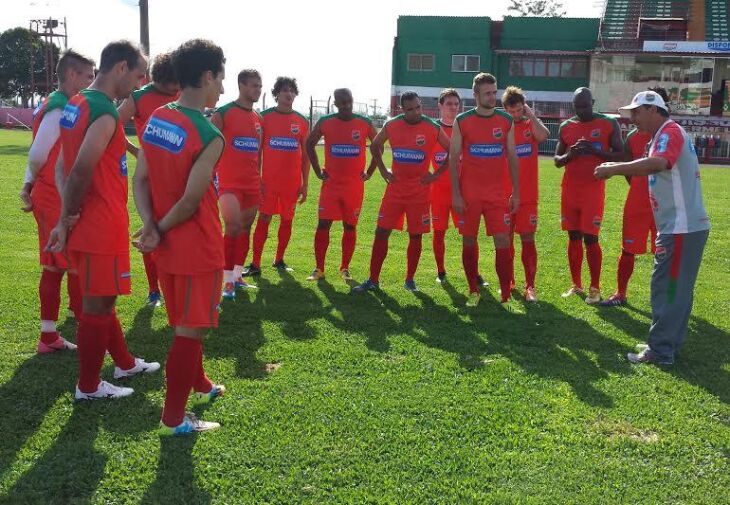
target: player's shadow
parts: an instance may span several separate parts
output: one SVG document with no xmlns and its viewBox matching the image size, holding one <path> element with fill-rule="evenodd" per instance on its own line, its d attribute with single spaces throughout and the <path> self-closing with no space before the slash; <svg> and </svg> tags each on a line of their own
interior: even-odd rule
<svg viewBox="0 0 730 505">
<path fill-rule="evenodd" d="M 29 147 L 25 146 L 13 145 L 5 145 L 0 147 L 0 156 L 9 155 L 7 156 L 14 155 L 27 155 L 28 153 Z"/>
</svg>

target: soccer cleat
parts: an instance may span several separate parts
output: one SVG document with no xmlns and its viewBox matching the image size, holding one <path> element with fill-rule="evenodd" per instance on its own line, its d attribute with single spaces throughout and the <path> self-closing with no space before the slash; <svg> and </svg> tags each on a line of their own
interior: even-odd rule
<svg viewBox="0 0 730 505">
<path fill-rule="evenodd" d="M 324 272 L 316 268 L 315 268 L 311 274 L 311 275 L 306 278 L 307 281 L 317 281 L 325 279 L 325 275 Z"/>
<path fill-rule="evenodd" d="M 154 373 L 160 369 L 160 364 L 157 362 L 147 362 L 141 358 L 135 357 L 135 366 L 127 370 L 124 370 L 115 366 L 113 377 L 116 379 L 128 378 L 143 373 Z"/>
<path fill-rule="evenodd" d="M 446 282 L 446 272 L 438 272 L 437 275 L 436 282 L 440 284 L 442 284 Z"/>
<path fill-rule="evenodd" d="M 582 287 L 576 286 L 572 286 L 570 289 L 560 295 L 564 298 L 570 297 L 572 295 L 576 295 L 581 296 L 585 294 L 585 293 Z"/>
<path fill-rule="evenodd" d="M 489 287 L 489 282 L 485 281 L 481 275 L 479 273 L 477 276 L 477 285 L 484 287 Z"/>
<path fill-rule="evenodd" d="M 243 277 L 252 277 L 259 276 L 261 275 L 261 271 L 260 267 L 251 263 L 243 269 L 242 274 Z"/>
<path fill-rule="evenodd" d="M 349 281 L 353 280 L 352 276 L 350 272 L 349 268 L 344 268 L 340 270 L 340 274 L 343 280 L 348 281 Z"/>
<path fill-rule="evenodd" d="M 224 396 L 226 389 L 224 385 L 218 385 L 214 384 L 211 390 L 207 393 L 195 392 L 192 395 L 192 403 L 199 404 L 210 403 L 219 397 Z"/>
<path fill-rule="evenodd" d="M 235 290 L 235 284 L 232 282 L 226 282 L 223 289 L 222 294 L 222 298 L 228 300 L 235 300 L 236 295 Z"/>
<path fill-rule="evenodd" d="M 666 366 L 675 364 L 674 363 L 673 359 L 660 358 L 647 346 L 637 353 L 627 353 L 627 360 L 633 364 L 650 363 Z"/>
<path fill-rule="evenodd" d="M 168 427 L 161 422 L 158 432 L 160 436 L 171 436 L 184 435 L 207 431 L 208 431 L 220 428 L 220 424 L 215 422 L 208 422 L 200 420 L 192 413 L 186 413 L 180 425 L 173 427 Z"/>
<path fill-rule="evenodd" d="M 84 393 L 77 386 L 75 392 L 75 401 L 105 399 L 117 399 L 132 395 L 134 391 L 132 388 L 116 386 L 112 384 L 102 380 L 99 385 L 96 391 L 91 393 Z"/>
<path fill-rule="evenodd" d="M 368 291 L 375 290 L 379 289 L 379 283 L 373 281 L 368 279 L 362 283 L 358 285 L 353 287 L 351 291 L 354 292 L 363 292 Z"/>
<path fill-rule="evenodd" d="M 153 291 L 149 293 L 147 300 L 147 306 L 155 308 L 163 305 L 161 293 L 158 291 Z"/>
<path fill-rule="evenodd" d="M 471 292 L 468 297 L 466 304 L 467 307 L 475 307 L 479 304 L 481 297 L 480 293 L 476 292 Z"/>
<path fill-rule="evenodd" d="M 535 292 L 535 288 L 533 287 L 527 287 L 525 290 L 524 295 L 525 301 L 534 303 L 538 301 L 538 299 Z"/>
<path fill-rule="evenodd" d="M 281 272 L 292 272 L 295 270 L 294 269 L 290 267 L 285 263 L 283 259 L 282 260 L 276 261 L 272 264 L 272 266 Z"/>
<path fill-rule="evenodd" d="M 627 304 L 627 298 L 624 296 L 617 293 L 611 295 L 608 299 L 601 301 L 598 305 L 602 307 L 614 307 L 623 306 Z"/>
<path fill-rule="evenodd" d="M 257 288 L 259 287 L 255 285 L 247 282 L 240 279 L 234 283 L 236 289 L 249 290 L 259 289 Z"/>
<path fill-rule="evenodd" d="M 596 304 L 600 302 L 602 298 L 601 297 L 600 289 L 592 287 L 590 287 L 588 296 L 585 299 L 585 303 L 590 304 Z"/>
<path fill-rule="evenodd" d="M 414 292 L 418 291 L 417 284 L 416 286 L 415 280 L 411 279 L 409 280 L 405 280 L 404 284 L 404 288 L 409 291 Z"/>
<path fill-rule="evenodd" d="M 63 350 L 69 350 L 74 351 L 78 348 L 76 345 L 70 342 L 59 336 L 57 340 L 49 344 L 45 344 L 44 342 L 40 341 L 38 342 L 37 351 L 38 354 L 47 354 L 52 353 Z"/>
</svg>

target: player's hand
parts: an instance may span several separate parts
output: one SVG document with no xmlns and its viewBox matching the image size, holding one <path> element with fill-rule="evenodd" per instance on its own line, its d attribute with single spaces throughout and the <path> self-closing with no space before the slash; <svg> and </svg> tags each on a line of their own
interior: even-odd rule
<svg viewBox="0 0 730 505">
<path fill-rule="evenodd" d="M 79 213 L 76 214 L 67 216 L 62 220 L 67 228 L 70 229 L 74 227 L 78 221 L 80 217 Z"/>
<path fill-rule="evenodd" d="M 595 155 L 600 151 L 596 149 L 592 143 L 586 139 L 581 139 L 575 144 L 578 148 L 580 154 L 588 154 Z"/>
<path fill-rule="evenodd" d="M 302 185 L 298 193 L 298 204 L 303 204 L 307 199 L 308 188 L 307 185 Z"/>
<path fill-rule="evenodd" d="M 372 175 L 373 174 L 366 171 L 365 171 L 361 173 L 361 178 L 363 182 L 368 181 L 371 177 Z"/>
<path fill-rule="evenodd" d="M 385 171 L 381 171 L 381 174 L 383 178 L 386 182 L 390 184 L 391 183 L 395 180 L 395 176 L 392 171 L 386 170 Z"/>
<path fill-rule="evenodd" d="M 66 226 L 61 221 L 50 231 L 49 238 L 44 250 L 49 252 L 58 253 L 62 252 L 65 249 L 66 245 L 68 230 Z"/>
<path fill-rule="evenodd" d="M 326 170 L 321 170 L 317 175 L 318 178 L 323 181 L 327 181 L 329 179 L 329 175 Z"/>
<path fill-rule="evenodd" d="M 520 206 L 520 199 L 519 195 L 514 194 L 510 196 L 509 203 L 510 213 L 512 214 L 516 214 Z"/>
<path fill-rule="evenodd" d="M 604 180 L 609 178 L 614 175 L 613 171 L 613 167 L 620 163 L 612 162 L 605 162 L 598 166 L 594 170 L 594 175 L 596 179 Z"/>
<path fill-rule="evenodd" d="M 456 213 L 460 215 L 464 213 L 466 209 L 466 206 L 463 198 L 460 193 L 452 196 L 452 207 Z"/>
<path fill-rule="evenodd" d="M 523 107 L 523 111 L 525 116 L 530 117 L 534 117 L 534 113 L 530 107 L 529 107 L 526 102 Z"/>
<path fill-rule="evenodd" d="M 149 253 L 158 247 L 160 240 L 160 235 L 157 227 L 153 224 L 148 224 L 139 229 L 132 237 L 133 238 L 132 243 L 141 253 Z"/>
<path fill-rule="evenodd" d="M 29 212 L 33 210 L 33 205 L 31 197 L 31 192 L 32 186 L 29 184 L 24 184 L 24 185 L 19 194 L 19 197 L 23 203 L 21 210 L 25 212 Z"/>
</svg>

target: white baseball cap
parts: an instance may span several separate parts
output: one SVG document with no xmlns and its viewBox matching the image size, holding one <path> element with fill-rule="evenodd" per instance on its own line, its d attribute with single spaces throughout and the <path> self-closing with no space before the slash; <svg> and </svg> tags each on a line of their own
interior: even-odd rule
<svg viewBox="0 0 730 505">
<path fill-rule="evenodd" d="M 662 97 L 656 92 L 647 90 L 637 93 L 634 97 L 630 105 L 619 108 L 619 112 L 624 116 L 629 116 L 631 110 L 635 109 L 643 105 L 652 105 L 662 109 L 668 112 L 668 108 Z"/>
</svg>

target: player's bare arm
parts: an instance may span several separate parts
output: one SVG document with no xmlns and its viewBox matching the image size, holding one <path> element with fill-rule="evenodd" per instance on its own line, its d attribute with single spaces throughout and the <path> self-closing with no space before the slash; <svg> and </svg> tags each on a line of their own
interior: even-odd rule
<svg viewBox="0 0 730 505">
<path fill-rule="evenodd" d="M 59 151 L 58 159 L 54 168 L 54 181 L 59 195 L 63 198 L 67 178 L 64 167 L 63 147 Z"/>
<path fill-rule="evenodd" d="M 506 144 L 507 158 L 512 184 L 512 195 L 510 199 L 510 209 L 513 214 L 519 209 L 520 202 L 519 185 L 519 163 L 516 151 L 514 136 L 514 125 L 512 125 L 507 133 Z"/>
<path fill-rule="evenodd" d="M 362 178 L 365 181 L 369 180 L 377 167 L 377 163 L 375 157 L 371 156 L 369 165 L 365 173 L 363 173 Z M 371 145 L 377 135 L 377 132 L 373 124 L 371 123 L 368 129 L 368 138 L 371 143 Z M 382 149 L 381 151 L 381 159 L 382 157 Z"/>
<path fill-rule="evenodd" d="M 157 224 L 157 228 L 162 235 L 176 226 L 188 220 L 197 210 L 201 200 L 211 184 L 214 169 L 223 150 L 224 144 L 222 139 L 218 137 L 209 143 L 196 160 L 189 175 L 184 194 L 172 207 L 168 212 Z"/>
<path fill-rule="evenodd" d="M 385 143 L 388 139 L 387 130 L 384 126 L 371 142 L 370 151 L 373 158 L 384 180 L 388 183 L 392 182 L 394 180 L 394 176 L 392 172 L 386 168 L 382 158 Z"/>
<path fill-rule="evenodd" d="M 299 191 L 299 197 L 298 204 L 302 204 L 306 201 L 308 192 L 308 186 L 310 163 L 309 155 L 308 155 L 305 144 L 305 141 L 302 139 L 300 143 L 302 151 L 301 169 L 302 175 L 302 185 Z"/>
<path fill-rule="evenodd" d="M 629 162 L 606 162 L 596 167 L 594 174 L 597 179 L 607 179 L 615 175 L 634 176 L 646 176 L 661 172 L 670 168 L 669 163 L 664 157 L 647 157 Z"/>
<path fill-rule="evenodd" d="M 142 150 L 140 150 L 133 180 L 133 192 L 136 209 L 141 219 L 143 224 L 142 228 L 133 235 L 133 243 L 141 252 L 146 253 L 150 252 L 158 246 L 160 238 L 153 215 L 151 198 L 149 186 L 148 171 L 146 159 Z"/>
<path fill-rule="evenodd" d="M 136 112 L 136 106 L 132 97 L 128 96 L 117 109 L 119 115 L 119 119 L 122 125 L 123 125 L 130 121 Z M 136 157 L 138 157 L 139 148 L 127 139 L 126 142 L 126 148 L 129 153 Z"/>
<path fill-rule="evenodd" d="M 448 157 L 449 175 L 451 181 L 452 193 L 452 206 L 457 214 L 463 214 L 465 208 L 465 204 L 460 191 L 458 165 L 461 156 L 462 148 L 462 138 L 457 120 L 453 126 Z"/>
<path fill-rule="evenodd" d="M 310 160 L 312 168 L 318 178 L 324 181 L 328 179 L 328 174 L 324 171 L 321 168 L 316 150 L 316 147 L 323 134 L 321 130 L 321 121 L 318 121 L 307 138 L 305 145 L 306 145 L 306 151 Z"/>
<path fill-rule="evenodd" d="M 432 173 L 428 174 L 422 178 L 421 182 L 425 184 L 429 184 L 436 180 L 437 178 L 442 176 L 449 168 L 449 160 L 450 138 L 440 128 L 437 140 L 439 144 L 447 153 L 446 157 L 436 170 Z"/>
<path fill-rule="evenodd" d="M 530 119 L 531 129 L 533 137 L 538 144 L 543 142 L 549 138 L 549 131 L 542 121 L 537 117 L 529 106 L 525 103 L 523 110 L 526 116 Z"/>
<path fill-rule="evenodd" d="M 578 152 L 578 143 L 568 147 L 563 141 L 560 137 L 556 146 L 556 150 L 554 158 L 554 162 L 556 167 L 561 168 L 565 166 L 577 156 Z"/>
</svg>

